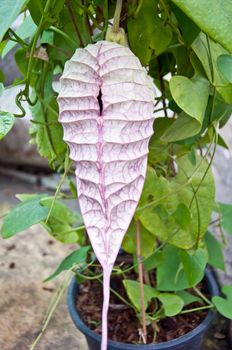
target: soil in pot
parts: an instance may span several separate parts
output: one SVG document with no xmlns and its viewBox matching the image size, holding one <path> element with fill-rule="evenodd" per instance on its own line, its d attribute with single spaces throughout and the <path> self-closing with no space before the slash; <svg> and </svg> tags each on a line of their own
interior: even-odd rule
<svg viewBox="0 0 232 350">
<path fill-rule="evenodd" d="M 110 305 L 108 319 L 108 325 L 109 339 L 124 343 L 132 343 L 136 344 L 141 343 L 141 337 L 139 331 L 141 328 L 140 324 L 133 309 L 130 308 L 121 301 L 116 295 L 111 292 Z M 101 314 L 103 297 L 102 296 L 102 285 L 100 281 L 94 280 L 86 280 L 80 287 L 78 297 L 76 301 L 77 310 L 84 323 L 93 331 L 100 335 L 101 333 Z M 156 343 L 168 341 L 179 337 L 189 332 L 199 325 L 207 315 L 207 311 L 199 311 L 178 315 L 174 317 L 169 317 L 159 321 L 155 339 Z M 121 278 L 118 276 L 111 276 L 111 282 L 112 288 L 118 292 L 124 299 L 128 300 Z M 147 343 L 154 343 L 154 327 L 151 325 L 147 327 L 148 332 Z M 202 283 L 197 287 L 205 294 L 206 292 L 206 285 Z M 136 273 L 130 272 L 127 278 L 135 280 L 137 279 Z M 198 303 L 193 303 L 188 307 L 190 308 L 198 307 L 203 305 Z M 194 294 L 192 290 L 189 291 Z"/>
</svg>

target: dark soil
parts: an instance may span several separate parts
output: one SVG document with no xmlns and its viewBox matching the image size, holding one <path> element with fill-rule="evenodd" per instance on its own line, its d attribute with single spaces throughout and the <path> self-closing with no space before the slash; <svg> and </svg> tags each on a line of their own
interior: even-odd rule
<svg viewBox="0 0 232 350">
<path fill-rule="evenodd" d="M 142 342 L 140 330 L 141 330 L 141 326 L 133 309 L 130 308 L 126 305 L 116 296 L 111 291 L 110 305 L 108 319 L 108 325 L 109 339 L 120 342 L 127 343 L 133 343 L 137 344 Z M 207 311 L 198 311 L 172 317 L 167 317 L 160 320 L 155 328 L 157 332 L 154 332 L 154 325 L 149 325 L 147 328 L 148 335 L 147 340 L 148 343 L 158 342 L 162 342 L 177 338 L 189 332 L 199 325 L 207 315 Z M 102 295 L 102 286 L 101 282 L 94 280 L 87 280 L 82 285 L 81 283 L 80 288 L 76 303 L 78 312 L 84 323 L 92 330 L 98 334 L 101 334 L 101 314 L 103 298 Z M 111 287 L 119 293 L 124 298 L 128 300 L 121 279 L 117 276 L 112 276 L 111 281 Z M 194 303 L 189 306 L 191 308 L 203 305 L 201 304 Z M 134 274 L 129 277 L 131 279 L 136 279 L 136 275 Z M 204 291 L 205 286 L 201 284 L 200 288 Z"/>
</svg>

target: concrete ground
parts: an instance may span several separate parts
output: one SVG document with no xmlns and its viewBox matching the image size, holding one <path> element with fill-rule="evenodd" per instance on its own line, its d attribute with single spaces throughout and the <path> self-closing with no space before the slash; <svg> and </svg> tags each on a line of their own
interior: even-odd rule
<svg viewBox="0 0 232 350">
<path fill-rule="evenodd" d="M 40 226 L 36 225 L 25 232 L 7 240 L 0 239 L 0 296 L 0 350 L 27 350 L 39 331 L 47 308 L 59 281 L 50 282 L 46 285 L 41 281 L 49 275 L 64 257 L 75 247 L 61 244 L 52 239 Z M 56 310 L 50 324 L 36 349 L 41 350 L 87 350 L 86 344 L 83 336 L 73 325 L 67 312 L 65 296 L 64 295 Z M 214 169 L 217 185 L 217 198 L 222 202 L 232 203 L 232 170 L 231 153 L 220 148 L 217 153 Z M 20 193 L 42 192 L 46 189 L 37 186 L 31 182 L 24 181 L 17 179 L 12 176 L 0 175 L 0 216 L 16 203 L 15 194 Z M 212 350 L 217 349 L 226 350 L 230 348 L 225 339 L 224 331 L 225 323 L 221 319 L 205 340 L 203 349 Z M 223 282 L 232 283 L 232 239 L 230 239 L 226 254 L 227 270 L 226 274 L 220 274 L 219 278 Z M 226 140 L 232 147 L 232 125 L 222 132 Z"/>
<path fill-rule="evenodd" d="M 64 245 L 54 240 L 38 224 L 25 232 L 7 240 L 0 239 L 0 341 L 0 350 L 27 350 L 40 330 L 48 305 L 57 287 L 61 280 L 45 284 L 41 281 L 47 276 L 56 268 L 59 263 L 75 246 Z M 36 349 L 41 350 L 86 350 L 84 337 L 77 331 L 69 317 L 66 307 L 66 297 L 64 295 L 45 334 Z M 0 213 L 2 214 L 8 211 L 10 207 L 15 204 L 15 194 L 37 191 L 43 192 L 45 190 L 11 178 L 0 176 Z"/>
</svg>

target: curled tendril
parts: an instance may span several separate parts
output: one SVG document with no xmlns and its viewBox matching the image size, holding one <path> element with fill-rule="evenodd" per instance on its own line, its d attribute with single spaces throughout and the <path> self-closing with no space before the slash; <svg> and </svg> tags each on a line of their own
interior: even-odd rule
<svg viewBox="0 0 232 350">
<path fill-rule="evenodd" d="M 21 89 L 20 92 L 16 95 L 15 102 L 17 106 L 21 111 L 21 113 L 19 114 L 15 113 L 14 116 L 17 118 L 23 118 L 26 114 L 26 112 L 23 106 L 22 105 L 21 101 L 26 101 L 24 100 L 23 100 L 23 96 L 25 96 L 23 91 Z"/>
</svg>

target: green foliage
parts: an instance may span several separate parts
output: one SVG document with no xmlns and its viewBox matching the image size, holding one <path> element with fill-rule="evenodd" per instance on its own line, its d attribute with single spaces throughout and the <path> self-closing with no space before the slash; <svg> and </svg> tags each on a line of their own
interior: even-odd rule
<svg viewBox="0 0 232 350">
<path fill-rule="evenodd" d="M 60 201 L 56 200 L 53 206 L 48 219 L 45 223 L 45 221 L 41 222 L 43 226 L 54 238 L 63 243 L 76 243 L 83 244 L 84 234 L 84 228 L 82 218 L 79 213 L 75 213 L 71 210 L 64 204 Z M 50 209 L 53 202 L 53 198 L 46 198 L 41 200 L 41 204 L 46 207 Z"/>
<path fill-rule="evenodd" d="M 221 216 L 222 222 L 221 220 L 222 226 L 225 230 L 226 231 L 230 234 L 232 234 L 232 206 L 231 204 L 219 203 L 219 212 Z"/>
<path fill-rule="evenodd" d="M 9 131 L 10 131 L 14 124 L 15 119 L 13 115 L 11 113 L 5 112 L 0 111 L 0 140 L 4 138 Z"/>
<path fill-rule="evenodd" d="M 158 298 L 163 305 L 164 311 L 165 316 L 171 317 L 176 315 L 180 313 L 184 305 L 184 301 L 182 300 L 180 296 L 170 293 L 160 293 L 158 296 Z"/>
<path fill-rule="evenodd" d="M 227 54 L 223 54 L 225 55 L 220 55 L 217 60 L 217 63 L 219 71 L 223 79 L 227 81 L 228 83 L 232 83 L 232 56 Z"/>
<path fill-rule="evenodd" d="M 32 36 L 35 32 L 37 27 L 36 26 L 31 17 L 32 16 L 28 16 L 18 28 L 15 32 L 20 38 L 20 39 L 24 40 Z M 16 46 L 17 42 L 15 41 L 9 40 L 3 49 L 2 54 L 2 58 L 3 58 Z"/>
<path fill-rule="evenodd" d="M 180 203 L 177 207 L 176 211 L 174 213 L 174 219 L 177 224 L 182 228 L 180 229 L 187 229 L 189 225 L 189 221 L 191 220 L 191 214 L 189 209 L 184 203 Z"/>
<path fill-rule="evenodd" d="M 29 10 L 34 22 L 35 22 L 37 26 L 39 25 L 41 18 L 44 13 L 44 9 L 46 5 L 47 1 L 48 0 L 29 0 L 28 7 Z M 59 18 L 59 15 L 64 5 L 64 0 L 51 0 L 50 3 L 49 12 L 49 16 L 45 17 L 45 22 L 43 26 L 46 27 L 50 25 L 55 23 Z"/>
<path fill-rule="evenodd" d="M 144 267 L 146 271 L 150 271 L 156 269 L 161 263 L 162 265 L 163 259 L 163 253 L 160 251 L 156 251 L 155 249 L 155 252 L 148 257 L 146 259 L 144 262 Z"/>
<path fill-rule="evenodd" d="M 9 238 L 13 236 L 18 233 L 23 231 L 35 224 L 45 220 L 48 214 L 48 208 L 42 206 L 40 202 L 41 200 L 41 196 L 37 196 L 37 197 L 27 200 L 24 202 L 19 204 L 10 211 L 8 215 L 4 219 L 3 225 L 2 227 L 1 234 L 3 238 Z"/>
<path fill-rule="evenodd" d="M 23 7 L 27 2 L 27 0 L 20 0 L 14 1 L 16 0 L 2 0 L 0 3 L 0 40 L 1 42 L 6 32 L 18 15 Z"/>
<path fill-rule="evenodd" d="M 223 253 L 222 248 L 223 248 L 221 243 L 215 238 L 213 234 L 208 231 L 207 232 L 205 236 L 205 241 L 208 253 L 208 264 L 216 268 L 223 270 L 225 269 L 225 265 Z"/>
<path fill-rule="evenodd" d="M 178 22 L 180 28 L 183 35 L 184 40 L 189 47 L 191 44 L 200 32 L 200 28 L 188 17 L 185 14 L 185 13 L 180 10 L 174 3 L 170 3 L 171 8 Z"/>
<path fill-rule="evenodd" d="M 167 48 L 171 41 L 172 37 L 172 33 L 170 29 L 159 16 L 157 6 L 159 2 L 152 0 L 144 0 L 140 9 L 138 13 L 131 16 L 128 21 L 128 30 L 129 42 L 131 47 L 133 51 L 139 58 L 143 65 L 147 65 L 152 57 L 152 54 L 154 51 L 157 56 L 163 52 Z M 146 23 L 146 26 L 143 24 Z"/>
<path fill-rule="evenodd" d="M 53 274 L 52 274 L 43 281 L 46 282 L 47 282 L 55 278 L 61 273 L 66 270 L 70 270 L 78 265 L 85 263 L 87 258 L 87 255 L 90 249 L 90 246 L 84 246 L 86 247 L 82 247 L 74 251 L 69 255 L 62 261 L 54 272 Z"/>
<path fill-rule="evenodd" d="M 154 248 L 155 242 L 154 235 L 151 234 L 146 228 L 141 225 L 140 224 L 141 243 L 140 248 L 141 246 L 141 256 L 143 257 L 147 257 L 152 254 Z M 136 231 L 135 224 L 134 220 L 133 220 L 129 227 L 125 236 L 122 244 L 122 248 L 127 252 L 133 254 L 136 250 Z"/>
<path fill-rule="evenodd" d="M 229 319 L 232 319 L 232 286 L 223 286 L 222 289 L 223 294 L 225 294 L 226 298 L 225 298 L 218 296 L 214 296 L 212 299 L 212 301 L 216 308 L 219 313 L 225 317 Z"/>
<path fill-rule="evenodd" d="M 207 252 L 204 248 L 199 248 L 195 250 L 186 251 L 186 250 L 179 249 L 171 245 L 167 245 L 162 252 L 162 263 L 158 264 L 157 269 L 157 286 L 158 290 L 167 291 L 178 291 L 195 286 L 203 279 L 204 273 L 207 261 Z"/>
<path fill-rule="evenodd" d="M 35 105 L 31 107 L 33 115 L 33 123 L 30 129 L 31 138 L 31 142 L 36 144 L 40 155 L 44 157 L 48 158 L 49 162 L 52 167 L 56 164 L 63 164 L 67 150 L 67 145 L 62 141 L 63 135 L 62 125 L 58 123 L 58 105 L 55 97 L 54 92 L 51 86 L 52 72 L 47 72 L 48 76 L 44 76 L 44 82 L 41 83 L 44 85 L 43 95 L 45 96 L 43 98 L 39 98 Z M 46 70 L 45 68 L 44 74 L 46 74 Z"/>
<path fill-rule="evenodd" d="M 172 0 L 179 8 L 201 28 L 203 32 L 207 33 L 213 39 L 218 42 L 226 48 L 232 53 L 232 41 L 231 24 L 232 8 L 230 0 L 223 0 L 223 7 L 219 0 L 194 0 L 196 1 L 188 0 Z"/>
<path fill-rule="evenodd" d="M 159 264 L 157 268 L 157 286 L 158 290 L 163 291 L 179 291 L 190 287 L 186 277 L 180 257 L 180 249 L 170 245 L 168 245 L 162 250 L 163 257 L 162 264 Z"/>
<path fill-rule="evenodd" d="M 134 306 L 137 311 L 140 311 L 141 307 L 141 298 L 140 293 L 139 282 L 131 280 L 124 279 L 123 282 L 125 288 L 128 296 L 131 302 Z M 152 298 L 156 298 L 159 294 L 159 292 L 154 288 L 148 285 L 144 285 L 144 301 L 145 309 L 147 309 L 149 303 Z"/>
<path fill-rule="evenodd" d="M 207 250 L 202 248 L 198 248 L 197 250 L 187 251 L 181 251 L 180 253 L 180 257 L 186 277 L 190 286 L 192 287 L 198 283 L 203 279 L 206 266 L 208 258 Z"/>
<path fill-rule="evenodd" d="M 195 39 L 192 45 L 193 49 L 200 61 L 203 67 L 209 81 L 215 87 L 217 91 L 226 103 L 230 104 L 232 101 L 232 85 L 227 82 L 221 75 L 218 69 L 217 61 L 220 56 L 228 53 L 221 45 L 209 39 L 202 33 Z"/>
<path fill-rule="evenodd" d="M 175 141 L 187 138 L 193 136 L 198 133 L 201 129 L 206 109 L 209 93 L 209 82 L 205 78 L 198 76 L 193 77 L 191 80 L 183 76 L 173 76 L 170 82 L 170 90 L 172 95 L 174 99 L 177 104 L 183 111 L 176 120 L 166 132 L 163 136 L 163 138 L 170 142 L 171 141 Z"/>
<path fill-rule="evenodd" d="M 185 156 L 177 160 L 178 174 L 173 178 L 168 179 L 157 175 L 153 169 L 149 168 L 146 178 L 144 188 L 136 215 L 146 229 L 163 241 L 167 241 L 183 249 L 189 249 L 203 237 L 207 229 L 210 219 L 214 204 L 214 183 L 211 171 L 207 171 L 207 163 L 198 158 L 195 167 L 188 158 Z M 202 182 L 204 174 L 205 176 Z"/>
<path fill-rule="evenodd" d="M 157 298 L 161 303 L 163 307 L 165 316 L 172 317 L 179 313 L 182 309 L 184 305 L 184 301 L 182 300 L 180 296 L 170 293 L 161 293 L 154 288 L 146 284 L 144 286 L 144 306 L 146 310 L 150 302 L 153 298 Z M 131 280 L 126 280 L 126 278 L 123 282 L 125 288 L 130 301 L 135 308 L 137 312 L 141 312 L 141 305 L 140 286 L 139 282 Z"/>
<path fill-rule="evenodd" d="M 25 203 L 30 200 L 39 201 L 40 205 L 46 208 L 46 216 L 42 218 L 40 222 L 43 227 L 47 230 L 49 234 L 59 241 L 63 243 L 76 243 L 83 244 L 84 238 L 84 229 L 82 217 L 79 213 L 74 212 L 70 209 L 63 203 L 59 200 L 56 199 L 55 202 L 53 197 L 49 197 L 45 194 L 40 195 L 34 194 L 20 194 L 16 196 L 20 200 Z M 31 221 L 31 214 L 32 213 L 28 212 L 28 216 Z"/>
<path fill-rule="evenodd" d="M 183 290 L 181 291 L 176 292 L 176 296 L 177 294 L 184 302 L 184 306 L 197 302 L 202 303 L 202 300 L 198 297 L 186 291 Z"/>
</svg>

